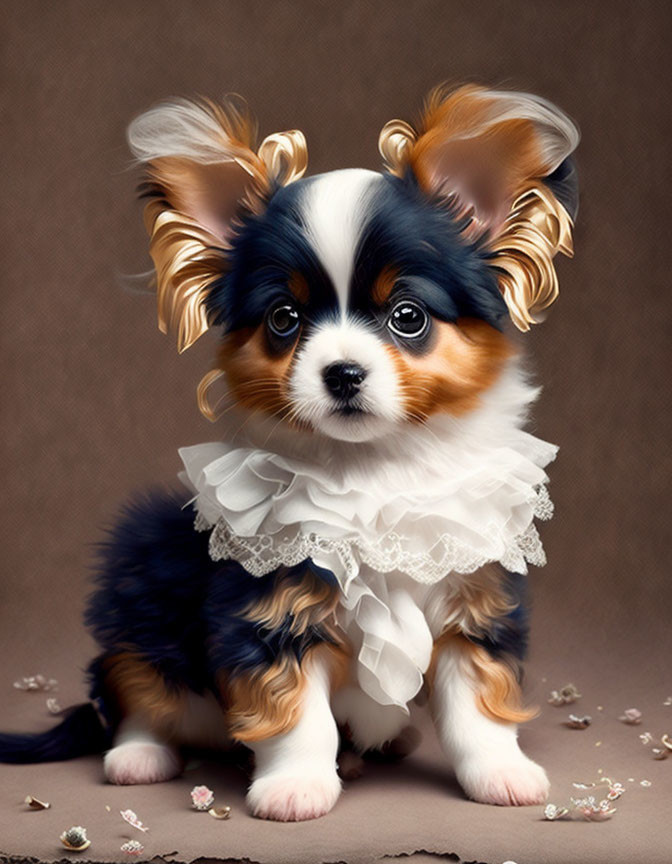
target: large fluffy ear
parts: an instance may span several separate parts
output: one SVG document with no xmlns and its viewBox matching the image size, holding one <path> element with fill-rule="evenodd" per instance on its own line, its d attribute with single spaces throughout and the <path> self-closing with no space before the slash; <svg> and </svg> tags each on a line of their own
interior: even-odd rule
<svg viewBox="0 0 672 864">
<path fill-rule="evenodd" d="M 553 259 L 557 251 L 572 255 L 571 231 L 578 203 L 575 167 L 570 157 L 579 140 L 578 130 L 565 114 L 545 100 L 526 93 L 488 90 L 470 84 L 450 93 L 441 87 L 431 93 L 417 129 L 400 120 L 390 121 L 381 132 L 379 146 L 389 171 L 402 176 L 411 171 L 420 187 L 440 206 L 448 207 L 469 242 L 478 242 L 488 250 L 512 318 L 520 330 L 528 330 L 536 315 L 554 301 L 559 293 Z"/>
<path fill-rule="evenodd" d="M 141 188 L 148 201 L 145 210 L 145 222 L 150 238 L 150 253 L 155 263 L 159 328 L 163 331 L 176 330 L 179 352 L 189 347 L 209 326 L 205 300 L 212 284 L 226 268 L 229 243 L 241 211 L 260 209 L 275 185 L 284 185 L 301 176 L 308 165 L 304 135 L 297 130 L 269 135 L 255 153 L 255 126 L 246 109 L 232 100 L 219 105 L 208 100 L 180 99 L 159 104 L 134 120 L 127 131 L 129 144 L 135 158 L 146 166 L 146 180 Z"/>
</svg>

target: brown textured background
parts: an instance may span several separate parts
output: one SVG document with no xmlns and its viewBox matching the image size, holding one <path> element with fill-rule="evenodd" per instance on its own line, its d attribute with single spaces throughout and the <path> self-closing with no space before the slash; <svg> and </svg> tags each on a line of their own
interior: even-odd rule
<svg viewBox="0 0 672 864">
<path fill-rule="evenodd" d="M 541 808 L 502 810 L 464 802 L 449 775 L 434 765 L 431 748 L 398 769 L 378 768 L 347 792 L 332 815 L 309 826 L 278 826 L 254 822 L 243 813 L 241 778 L 209 765 L 176 783 L 127 791 L 102 786 L 99 759 L 39 768 L 4 768 L 0 804 L 0 852 L 48 857 L 58 854 L 57 835 L 72 822 L 90 826 L 92 860 L 115 860 L 124 825 L 105 811 L 102 803 L 133 807 L 153 829 L 147 853 L 243 857 L 266 862 L 362 861 L 422 849 L 491 862 L 670 861 L 672 845 L 668 808 L 672 786 L 672 762 L 653 762 L 636 734 L 672 732 L 670 653 L 670 361 L 670 49 L 672 6 L 665 2 L 350 2 L 23 2 L 2 4 L 5 162 L 2 184 L 2 336 L 0 394 L 3 418 L 2 570 L 0 728 L 43 728 L 50 724 L 42 696 L 12 691 L 13 679 L 40 671 L 60 678 L 63 705 L 83 695 L 80 671 L 95 650 L 80 622 L 92 545 L 129 491 L 172 480 L 178 467 L 176 447 L 213 438 L 217 432 L 195 409 L 195 387 L 214 351 L 208 337 L 180 358 L 156 328 L 153 298 L 124 286 L 123 277 L 149 268 L 124 135 L 129 120 L 156 100 L 171 95 L 242 93 L 260 120 L 261 134 L 295 126 L 307 133 L 311 173 L 347 166 L 378 167 L 377 133 L 391 117 L 412 118 L 428 88 L 444 79 L 528 89 L 556 101 L 579 123 L 583 137 L 578 152 L 582 191 L 574 261 L 560 260 L 561 297 L 546 322 L 526 338 L 545 391 L 534 416 L 534 431 L 562 446 L 550 471 L 557 516 L 542 529 L 550 564 L 532 575 L 535 608 L 529 682 L 531 695 L 543 703 L 549 689 L 575 679 L 585 697 L 573 707 L 596 718 L 587 732 L 570 732 L 558 724 L 567 711 L 549 708 L 523 734 L 528 750 L 548 767 L 557 804 L 572 794 L 571 780 L 595 778 L 598 767 L 630 784 L 613 821 L 601 825 L 540 823 Z M 183 811 L 188 787 L 206 778 L 234 804 L 234 820 L 223 824 Z M 19 804 L 27 792 L 52 798 L 51 812 L 24 814 Z M 646 712 L 640 728 L 619 725 L 616 716 L 633 704 Z"/>
</svg>

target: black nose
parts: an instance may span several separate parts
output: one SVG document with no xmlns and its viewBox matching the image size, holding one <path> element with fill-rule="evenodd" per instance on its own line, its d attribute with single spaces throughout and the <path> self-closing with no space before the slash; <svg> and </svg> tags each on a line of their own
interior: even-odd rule
<svg viewBox="0 0 672 864">
<path fill-rule="evenodd" d="M 323 378 L 329 392 L 338 399 L 349 399 L 360 390 L 360 386 L 366 375 L 366 371 L 358 364 L 346 361 L 340 361 L 327 366 L 323 371 Z"/>
</svg>

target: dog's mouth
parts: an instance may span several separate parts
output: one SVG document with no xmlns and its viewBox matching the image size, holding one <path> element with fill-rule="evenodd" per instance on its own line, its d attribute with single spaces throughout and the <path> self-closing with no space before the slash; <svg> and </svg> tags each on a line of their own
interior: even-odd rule
<svg viewBox="0 0 672 864">
<path fill-rule="evenodd" d="M 344 403 L 346 404 L 338 405 L 330 411 L 331 416 L 344 417 L 369 416 L 372 413 L 360 405 L 351 403 Z"/>
</svg>

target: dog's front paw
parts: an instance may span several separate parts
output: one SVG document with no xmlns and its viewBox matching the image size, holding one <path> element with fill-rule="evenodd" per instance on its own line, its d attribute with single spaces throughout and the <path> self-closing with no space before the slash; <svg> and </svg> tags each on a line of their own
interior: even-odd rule
<svg viewBox="0 0 672 864">
<path fill-rule="evenodd" d="M 178 775 L 182 771 L 178 754 L 171 748 L 158 743 L 146 741 L 129 741 L 111 749 L 104 758 L 104 769 L 107 780 L 111 783 L 122 785 L 148 784 L 165 781 Z"/>
<path fill-rule="evenodd" d="M 341 791 L 341 783 L 335 771 L 330 771 L 321 774 L 292 776 L 288 775 L 272 774 L 255 780 L 248 791 L 247 802 L 250 811 L 255 817 L 279 821 L 303 821 L 317 818 L 324 815 L 332 809 Z"/>
<path fill-rule="evenodd" d="M 507 806 L 515 806 L 541 804 L 546 801 L 550 785 L 544 769 L 521 753 L 514 757 L 485 759 L 485 758 L 465 760 L 456 770 L 457 777 L 466 794 L 475 801 L 491 804 Z"/>
</svg>

